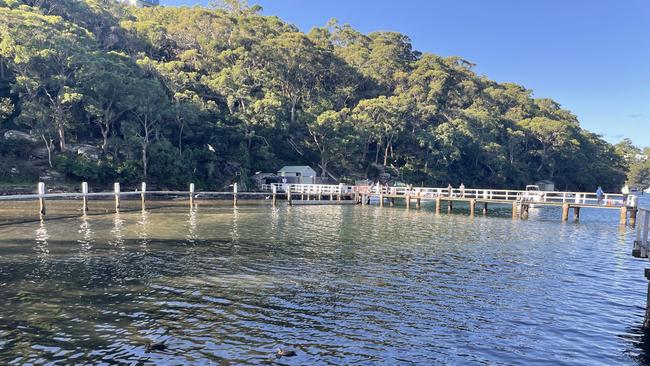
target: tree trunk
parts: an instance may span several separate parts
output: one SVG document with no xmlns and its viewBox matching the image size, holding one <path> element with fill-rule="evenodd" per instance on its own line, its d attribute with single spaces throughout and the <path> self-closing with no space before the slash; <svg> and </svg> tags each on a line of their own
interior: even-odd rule
<svg viewBox="0 0 650 366">
<path fill-rule="evenodd" d="M 322 170 L 321 174 L 321 178 L 326 178 L 327 176 L 327 166 L 329 162 L 325 157 L 321 157 L 321 170 Z"/>
<path fill-rule="evenodd" d="M 59 143 L 59 147 L 61 152 L 65 152 L 66 150 L 65 130 L 62 124 L 58 126 Z"/>
<path fill-rule="evenodd" d="M 48 141 L 45 135 L 41 135 L 42 138 L 45 144 L 48 154 L 48 161 L 50 168 L 53 168 L 52 160 L 51 156 L 52 148 L 52 140 Z"/>
<path fill-rule="evenodd" d="M 102 137 L 102 142 L 101 147 L 104 155 L 108 155 L 108 142 L 109 126 L 107 125 L 100 125 L 100 129 Z"/>
<path fill-rule="evenodd" d="M 143 144 L 142 147 L 142 153 L 143 171 L 143 175 L 146 180 L 148 167 L 147 154 L 147 148 L 145 144 Z"/>
</svg>

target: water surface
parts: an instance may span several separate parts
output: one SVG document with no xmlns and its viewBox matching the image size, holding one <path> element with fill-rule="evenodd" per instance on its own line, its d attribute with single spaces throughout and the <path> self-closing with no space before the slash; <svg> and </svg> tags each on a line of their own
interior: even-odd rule
<svg viewBox="0 0 650 366">
<path fill-rule="evenodd" d="M 427 204 L 422 210 L 368 206 L 284 206 L 275 212 L 268 207 L 176 207 L 69 218 L 0 226 L 0 364 L 145 363 L 164 365 L 197 364 L 272 364 L 304 365 L 327 364 L 646 364 L 646 338 L 639 328 L 643 320 L 647 282 L 642 275 L 646 262 L 631 257 L 632 230 L 617 227 L 618 211 L 582 209 L 580 223 L 561 223 L 559 209 L 532 210 L 530 220 L 511 220 L 509 208 L 491 210 L 489 216 L 470 218 L 462 207 L 453 214 L 435 215 Z M 145 341 L 166 341 L 168 351 L 146 352 Z M 276 359 L 273 354 L 278 347 L 297 350 L 298 357 Z"/>
</svg>

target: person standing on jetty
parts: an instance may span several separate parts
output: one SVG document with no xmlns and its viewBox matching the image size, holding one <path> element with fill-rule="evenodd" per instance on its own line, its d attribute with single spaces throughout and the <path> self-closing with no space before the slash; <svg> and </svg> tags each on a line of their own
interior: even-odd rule
<svg viewBox="0 0 650 366">
<path fill-rule="evenodd" d="M 623 195 L 623 205 L 626 205 L 628 197 L 630 193 L 630 190 L 627 184 L 626 184 L 622 187 L 621 192 Z"/>
<path fill-rule="evenodd" d="M 464 198 L 465 196 L 465 185 L 461 182 L 460 186 L 459 187 L 461 197 Z"/>
<path fill-rule="evenodd" d="M 452 192 L 453 188 L 451 184 L 449 184 L 447 188 L 448 190 L 448 196 L 451 197 L 452 197 Z"/>
<path fill-rule="evenodd" d="M 604 195 L 604 193 L 601 186 L 598 186 L 597 190 L 596 191 L 597 201 L 598 205 L 600 205 L 603 199 Z"/>
</svg>

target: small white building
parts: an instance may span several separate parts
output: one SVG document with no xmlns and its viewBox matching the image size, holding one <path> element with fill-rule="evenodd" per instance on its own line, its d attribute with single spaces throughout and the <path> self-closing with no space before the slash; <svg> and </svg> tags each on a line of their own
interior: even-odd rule
<svg viewBox="0 0 650 366">
<path fill-rule="evenodd" d="M 535 185 L 538 186 L 540 191 L 555 191 L 555 185 L 553 181 L 547 180 L 543 180 L 535 182 Z"/>
<path fill-rule="evenodd" d="M 316 181 L 316 173 L 311 167 L 307 166 L 285 166 L 278 171 L 277 175 L 285 179 L 286 179 L 286 183 L 309 184 L 314 184 Z"/>
<path fill-rule="evenodd" d="M 149 7 L 158 6 L 159 4 L 159 0 L 118 0 L 128 5 L 130 5 L 140 7 Z"/>
</svg>

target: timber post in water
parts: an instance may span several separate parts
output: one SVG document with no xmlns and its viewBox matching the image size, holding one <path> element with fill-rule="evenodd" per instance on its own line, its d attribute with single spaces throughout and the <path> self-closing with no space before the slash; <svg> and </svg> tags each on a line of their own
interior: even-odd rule
<svg viewBox="0 0 650 366">
<path fill-rule="evenodd" d="M 45 183 L 39 181 L 38 185 L 39 205 L 39 213 L 42 217 L 46 214 L 45 197 L 44 199 L 45 191 Z"/>
<path fill-rule="evenodd" d="M 121 194 L 120 183 L 115 182 L 117 183 L 114 183 L 114 190 L 115 208 L 116 212 L 118 212 L 120 208 L 120 192 Z"/>
<path fill-rule="evenodd" d="M 85 213 L 88 211 L 88 183 L 86 182 L 82 182 L 81 186 L 82 196 L 82 212 Z"/>
<path fill-rule="evenodd" d="M 568 221 L 569 213 L 569 209 L 570 207 L 568 203 L 566 203 L 562 205 L 562 221 Z"/>
<path fill-rule="evenodd" d="M 579 221 L 580 216 L 580 212 L 581 208 L 576 206 L 574 206 L 573 209 L 574 215 L 574 219 L 575 221 Z"/>
<path fill-rule="evenodd" d="M 237 183 L 234 183 L 233 186 L 233 207 L 236 207 L 237 205 L 237 199 L 238 187 Z"/>
<path fill-rule="evenodd" d="M 146 192 L 147 186 L 146 182 L 142 182 L 141 185 L 141 206 L 142 210 L 145 210 L 146 206 Z"/>
<path fill-rule="evenodd" d="M 190 183 L 189 188 L 189 200 L 190 208 L 193 208 L 195 203 L 194 202 L 195 185 L 194 183 Z"/>
<path fill-rule="evenodd" d="M 620 215 L 620 225 L 624 226 L 627 222 L 627 210 L 628 212 L 627 206 L 623 205 L 621 208 Z"/>
</svg>

